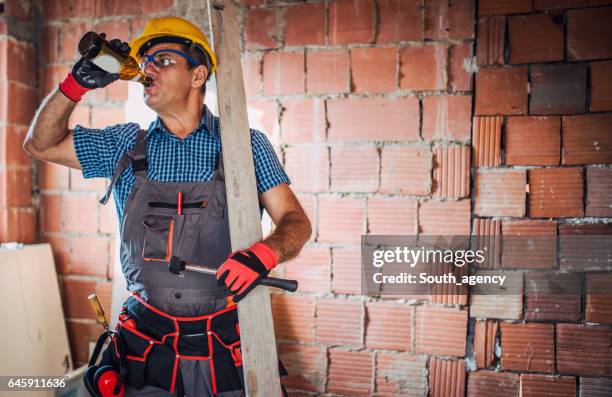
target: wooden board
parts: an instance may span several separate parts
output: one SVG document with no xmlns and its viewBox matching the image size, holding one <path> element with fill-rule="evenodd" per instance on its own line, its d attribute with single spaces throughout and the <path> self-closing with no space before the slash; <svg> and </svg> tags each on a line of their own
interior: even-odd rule
<svg viewBox="0 0 612 397">
<path fill-rule="evenodd" d="M 236 5 L 230 0 L 209 0 L 209 15 L 214 47 L 218 60 L 218 67 L 216 71 L 217 92 L 227 196 L 232 250 L 247 248 L 253 243 L 262 239 L 261 224 L 248 119 L 239 45 L 240 40 Z M 268 397 L 281 396 L 276 347 L 269 293 L 266 287 L 259 286 L 250 293 L 238 306 L 242 345 L 243 366 L 245 379 L 246 395 L 250 397 Z"/>
</svg>

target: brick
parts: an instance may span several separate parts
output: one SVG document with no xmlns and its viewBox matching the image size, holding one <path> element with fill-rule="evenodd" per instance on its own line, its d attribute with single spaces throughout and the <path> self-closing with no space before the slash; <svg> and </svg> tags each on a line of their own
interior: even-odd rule
<svg viewBox="0 0 612 397">
<path fill-rule="evenodd" d="M 258 49 L 272 49 L 280 47 L 280 41 L 276 30 L 279 25 L 277 13 L 275 9 L 264 9 L 258 8 L 256 9 L 250 9 L 247 13 L 244 28 L 245 48 L 249 50 Z"/>
<path fill-rule="evenodd" d="M 90 128 L 90 112 L 91 108 L 83 104 L 78 104 L 75 108 L 70 117 L 68 127 L 73 130 L 77 125 L 85 126 L 83 127 Z"/>
<path fill-rule="evenodd" d="M 0 242 L 19 242 L 25 244 L 30 244 L 37 241 L 37 223 L 35 211 L 31 208 L 2 208 L 0 211 Z"/>
<path fill-rule="evenodd" d="M 386 349 L 404 351 L 412 350 L 412 343 L 411 326 L 413 315 L 413 310 L 411 306 L 377 302 L 368 302 L 366 305 L 366 326 L 365 339 L 366 347 L 372 349 Z"/>
<path fill-rule="evenodd" d="M 106 88 L 106 100 L 112 102 L 118 102 L 123 103 L 127 101 L 128 97 L 128 81 L 118 80 Z"/>
<path fill-rule="evenodd" d="M 467 311 L 451 308 L 417 306 L 416 311 L 415 351 L 422 353 L 429 353 L 462 357 L 465 355 L 467 330 Z"/>
<path fill-rule="evenodd" d="M 523 299 L 523 276 L 522 272 L 517 272 L 505 271 L 504 274 L 507 277 L 502 288 L 492 286 L 487 288 L 483 286 L 472 287 L 472 291 L 470 297 L 470 317 L 475 318 L 504 319 L 513 320 L 522 319 Z M 474 273 L 476 276 L 497 275 L 501 273 L 497 270 L 479 270 Z"/>
<path fill-rule="evenodd" d="M 608 396 L 612 394 L 612 379 L 606 378 L 585 378 L 581 377 L 579 383 L 580 383 L 579 392 L 581 397 L 604 397 Z"/>
<path fill-rule="evenodd" d="M 321 45 L 325 44 L 325 4 L 321 3 L 315 3 L 313 4 L 300 4 L 292 5 L 286 8 L 285 21 L 285 45 Z"/>
<path fill-rule="evenodd" d="M 274 320 L 276 338 L 280 340 L 290 340 L 306 342 L 313 342 L 315 334 L 314 330 L 315 314 L 315 302 L 314 297 L 293 295 L 282 295 L 274 294 L 271 296 L 272 302 L 272 309 Z"/>
<path fill-rule="evenodd" d="M 45 18 L 52 19 L 66 18 L 70 16 L 70 8 L 65 6 L 67 2 L 58 0 L 42 0 L 42 10 L 45 16 Z"/>
<path fill-rule="evenodd" d="M 394 48 L 355 48 L 351 50 L 352 83 L 354 92 L 366 92 L 379 93 L 395 91 L 397 84 L 397 50 Z"/>
<path fill-rule="evenodd" d="M 65 316 L 67 319 L 95 319 L 95 316 L 87 299 L 89 295 L 95 292 L 96 281 L 69 279 L 63 279 L 61 293 L 62 291 L 62 300 Z"/>
<path fill-rule="evenodd" d="M 290 146 L 285 149 L 285 168 L 287 173 L 292 181 L 292 185 L 295 190 L 299 192 L 322 192 L 328 190 L 329 178 L 329 156 L 327 147 L 310 145 L 310 147 L 298 146 Z"/>
<path fill-rule="evenodd" d="M 306 85 L 308 93 L 347 92 L 350 90 L 349 83 L 349 63 L 349 51 L 344 49 L 336 50 L 325 50 L 309 50 L 306 57 L 307 65 Z"/>
<path fill-rule="evenodd" d="M 586 297 L 585 320 L 589 322 L 612 324 L 612 293 L 610 290 L 610 285 L 612 285 L 612 273 L 586 273 Z"/>
<path fill-rule="evenodd" d="M 498 338 L 499 322 L 492 320 L 476 320 L 474 327 L 474 343 L 473 341 L 474 356 L 477 368 L 486 368 L 492 366 L 494 361 L 494 350 L 496 342 L 496 338 Z"/>
<path fill-rule="evenodd" d="M 481 15 L 511 14 L 520 13 L 529 13 L 532 9 L 532 0 L 484 0 L 479 2 L 478 7 L 478 14 Z"/>
<path fill-rule="evenodd" d="M 418 41 L 423 39 L 424 22 L 422 17 L 421 2 L 416 0 L 382 0 L 378 6 L 378 14 L 379 20 L 377 41 L 380 43 L 394 43 L 398 41 L 411 40 Z M 405 23 L 405 21 L 411 21 L 411 23 Z"/>
<path fill-rule="evenodd" d="M 498 116 L 489 117 L 488 115 L 483 117 L 474 117 L 473 124 L 472 146 L 473 150 L 472 155 L 472 161 L 474 166 L 479 167 L 494 167 L 500 165 L 501 157 L 501 130 L 503 122 L 503 118 Z"/>
<path fill-rule="evenodd" d="M 363 351 L 348 351 L 337 348 L 329 349 L 329 358 L 330 362 L 327 387 L 327 391 L 330 393 L 354 396 L 370 396 L 372 391 L 371 389 L 373 369 L 373 356 L 371 352 Z"/>
<path fill-rule="evenodd" d="M 556 242 L 557 230 L 557 223 L 554 221 L 532 220 L 502 220 L 502 242 L 503 246 L 502 259 L 502 266 L 504 269 L 509 268 L 551 268 L 556 266 L 556 260 L 557 246 Z"/>
<path fill-rule="evenodd" d="M 23 168 L 10 168 L 0 169 L 0 207 L 26 207 L 31 205 L 32 197 L 32 173 L 31 169 Z"/>
<path fill-rule="evenodd" d="M 0 164 L 3 164 L 8 167 L 12 166 L 27 167 L 31 167 L 32 163 L 32 159 L 28 153 L 23 148 L 23 144 L 29 127 L 16 125 L 5 124 L 0 127 L 0 149 Z"/>
<path fill-rule="evenodd" d="M 470 372 L 468 376 L 467 396 L 470 397 L 485 396 L 494 395 L 498 397 L 514 397 L 518 396 L 519 388 L 519 375 L 513 373 L 478 370 L 479 371 Z"/>
<path fill-rule="evenodd" d="M 329 27 L 328 40 L 330 45 L 339 45 L 353 43 L 369 43 L 373 41 L 374 37 L 374 4 L 368 0 L 339 0 L 329 5 Z"/>
<path fill-rule="evenodd" d="M 105 8 L 104 9 L 105 15 L 123 15 L 140 14 L 142 11 L 142 1 L 138 0 L 127 3 L 123 1 L 117 0 L 106 0 L 104 3 Z"/>
<path fill-rule="evenodd" d="M 242 65 L 246 97 L 253 97 L 259 95 L 262 84 L 262 59 L 260 55 L 242 54 Z"/>
<path fill-rule="evenodd" d="M 526 174 L 525 170 L 486 170 L 480 169 L 475 171 L 474 180 L 474 211 L 476 215 L 483 216 L 523 216 L 525 213 L 525 188 Z"/>
<path fill-rule="evenodd" d="M 470 91 L 472 88 L 472 76 L 471 65 L 473 64 L 472 47 L 472 43 L 460 44 L 451 46 L 449 52 L 449 73 L 448 78 L 450 86 L 453 91 Z"/>
<path fill-rule="evenodd" d="M 434 148 L 433 177 L 433 195 L 441 197 L 449 197 L 460 198 L 469 196 L 470 172 L 470 148 L 467 146 L 452 146 L 443 148 Z"/>
<path fill-rule="evenodd" d="M 6 122 L 18 124 L 25 126 L 29 125 L 37 108 L 38 102 L 38 89 L 13 82 L 0 82 L 0 103 L 7 104 L 0 107 L 0 118 Z"/>
<path fill-rule="evenodd" d="M 38 164 L 38 180 L 39 188 L 43 190 L 64 190 L 69 188 L 69 169 L 66 167 L 47 162 L 40 161 Z"/>
<path fill-rule="evenodd" d="M 519 114 L 523 114 L 527 113 L 527 99 L 528 95 L 527 68 L 521 67 L 513 67 L 510 68 L 481 69 L 476 75 L 476 92 L 475 111 L 476 115 Z"/>
<path fill-rule="evenodd" d="M 464 360 L 449 360 L 434 358 L 432 357 L 429 362 L 429 392 L 432 397 L 462 397 L 465 395 L 466 381 L 466 368 Z"/>
<path fill-rule="evenodd" d="M 40 208 L 39 223 L 41 232 L 59 232 L 61 229 L 61 195 L 57 194 L 42 194 L 40 197 Z"/>
<path fill-rule="evenodd" d="M 109 241 L 107 237 L 73 237 L 71 240 L 71 252 L 67 260 L 67 266 L 65 270 L 65 274 L 89 275 L 91 276 L 106 277 L 108 273 L 111 252 L 114 256 L 114 252 L 109 247 Z M 66 213 L 63 212 L 64 218 Z"/>
<path fill-rule="evenodd" d="M 469 235 L 470 229 L 470 201 L 465 199 L 456 201 L 445 201 L 441 202 L 432 200 L 426 201 L 420 204 L 419 213 L 419 233 L 423 235 Z"/>
<path fill-rule="evenodd" d="M 510 17 L 508 21 L 509 43 L 509 62 L 515 64 L 556 61 L 562 60 L 564 51 L 563 32 L 564 27 L 562 15 L 555 16 L 544 14 L 536 14 L 532 15 Z M 539 39 L 534 40 L 535 36 Z"/>
<path fill-rule="evenodd" d="M 406 147 L 384 146 L 381 151 L 381 180 L 379 193 L 401 195 L 428 195 L 430 191 L 430 171 L 432 167 L 432 155 L 429 149 L 417 147 Z"/>
<path fill-rule="evenodd" d="M 567 116 L 563 117 L 562 138 L 563 145 L 562 158 L 562 164 L 566 165 L 581 164 L 607 164 L 612 163 L 612 136 L 609 132 L 612 128 L 612 114 L 593 114 L 591 115 Z"/>
<path fill-rule="evenodd" d="M 100 326 L 94 322 L 83 322 L 67 321 L 66 323 L 72 357 L 76 367 L 87 363 L 89 359 L 89 344 L 96 342 L 100 335 Z"/>
<path fill-rule="evenodd" d="M 328 140 L 406 140 L 413 141 L 419 139 L 419 106 L 418 99 L 414 97 L 396 97 L 394 98 L 332 99 L 327 102 L 327 113 L 329 126 L 328 135 Z"/>
<path fill-rule="evenodd" d="M 249 124 L 252 128 L 259 129 L 270 137 L 270 135 L 277 136 L 279 129 L 277 102 L 273 100 L 251 100 L 247 102 L 248 110 L 256 110 L 256 112 L 249 112 Z M 272 143 L 276 143 L 274 139 Z"/>
<path fill-rule="evenodd" d="M 98 227 L 97 220 L 96 196 L 89 194 L 68 194 L 63 196 L 62 203 L 62 221 L 63 231 L 72 232 L 96 232 Z"/>
<path fill-rule="evenodd" d="M 317 242 L 342 243 L 359 243 L 361 235 L 365 233 L 365 201 L 359 198 L 327 196 L 319 196 L 319 232 L 317 238 Z"/>
<path fill-rule="evenodd" d="M 37 72 L 36 63 L 32 61 L 37 57 L 35 52 L 36 50 L 33 44 L 22 41 L 5 40 L 7 41 L 2 42 L 6 44 L 6 61 L 0 61 L 0 63 L 6 62 L 6 75 L 2 74 L 4 76 L 9 80 L 23 83 L 28 85 L 35 86 L 37 85 Z"/>
<path fill-rule="evenodd" d="M 282 141 L 287 144 L 308 143 L 317 143 L 325 141 L 325 132 L 326 128 L 325 115 L 325 108 L 323 100 L 319 99 L 287 99 L 282 101 L 282 111 L 280 124 Z"/>
<path fill-rule="evenodd" d="M 376 372 L 375 376 L 376 390 L 376 396 L 385 397 L 413 395 L 424 395 L 427 389 L 426 374 L 426 358 L 422 356 L 381 352 L 376 355 Z"/>
<path fill-rule="evenodd" d="M 589 376 L 609 376 L 612 372 L 611 348 L 610 341 L 612 337 L 610 326 L 596 325 L 570 324 L 557 324 L 556 340 L 557 364 L 557 372 L 564 374 L 571 374 Z"/>
<path fill-rule="evenodd" d="M 57 87 L 63 80 L 71 69 L 66 65 L 56 65 L 54 66 L 46 67 L 41 70 L 40 77 L 40 81 L 39 92 L 41 97 L 46 95 L 57 88 Z M 80 106 L 84 106 L 84 104 L 80 104 Z"/>
<path fill-rule="evenodd" d="M 263 62 L 263 89 L 264 95 L 281 95 L 286 94 L 301 93 L 305 91 L 304 57 L 304 53 L 282 52 L 269 52 L 264 55 Z"/>
<path fill-rule="evenodd" d="M 572 65 L 534 65 L 531 69 L 531 81 L 530 114 L 571 114 L 584 112 L 585 108 L 587 69 L 585 64 L 574 64 Z"/>
<path fill-rule="evenodd" d="M 347 247 L 341 248 L 335 246 L 332 250 L 332 292 L 339 294 L 359 294 L 361 291 L 361 251 L 356 248 Z"/>
<path fill-rule="evenodd" d="M 368 233 L 375 235 L 415 235 L 417 231 L 417 210 L 418 202 L 412 198 L 392 197 L 370 197 L 367 202 L 368 222 Z"/>
<path fill-rule="evenodd" d="M 297 257 L 289 261 L 284 263 L 283 274 L 285 278 L 299 280 L 300 285 L 299 287 L 301 292 L 309 292 L 328 293 L 330 290 L 331 266 L 330 267 L 331 259 L 329 248 L 318 248 L 305 246 Z"/>
<path fill-rule="evenodd" d="M 589 167 L 587 170 L 587 187 L 586 216 L 593 216 L 608 217 L 612 216 L 612 169 L 606 168 L 595 168 Z"/>
<path fill-rule="evenodd" d="M 530 202 L 529 213 L 531 217 L 578 217 L 583 216 L 583 168 L 572 167 L 574 168 L 561 168 L 531 169 L 529 172 L 529 180 Z"/>
<path fill-rule="evenodd" d="M 2 13 L 8 17 L 11 17 L 21 21 L 28 21 L 30 18 L 31 11 L 30 11 L 33 6 L 29 4 L 16 1 L 7 1 L 5 5 Z"/>
<path fill-rule="evenodd" d="M 108 126 L 124 123 L 125 119 L 125 109 L 117 107 L 108 108 L 96 107 L 95 112 L 92 108 L 91 115 L 91 124 L 92 128 L 104 128 Z"/>
<path fill-rule="evenodd" d="M 153 13 L 162 12 L 173 6 L 175 0 L 164 0 L 158 1 L 153 2 L 145 1 L 143 3 L 143 7 L 142 12 L 146 15 Z"/>
<path fill-rule="evenodd" d="M 551 372 L 554 370 L 554 324 L 520 323 L 509 323 L 501 322 L 501 367 L 505 370 Z"/>
<path fill-rule="evenodd" d="M 363 303 L 359 301 L 340 299 L 319 299 L 317 303 L 316 336 L 316 341 L 319 343 L 335 345 L 345 345 L 362 346 L 363 342 L 364 324 L 363 325 L 364 312 Z"/>
<path fill-rule="evenodd" d="M 472 107 L 472 100 L 471 96 L 428 96 L 423 101 L 423 139 L 469 140 L 470 136 L 470 119 Z"/>
<path fill-rule="evenodd" d="M 438 44 L 432 45 L 424 45 L 404 47 L 400 51 L 400 88 L 406 90 L 442 90 L 446 88 L 447 82 L 447 46 Z"/>
<path fill-rule="evenodd" d="M 99 228 L 98 232 L 105 234 L 117 234 L 118 230 L 118 214 L 117 214 L 114 200 L 110 200 L 106 205 L 99 205 Z"/>
<path fill-rule="evenodd" d="M 318 346 L 312 346 L 301 344 L 293 344 L 281 343 L 279 346 L 279 358 L 283 363 L 287 369 L 289 375 L 283 378 L 284 385 L 290 389 L 295 389 L 313 392 L 323 392 L 325 387 L 326 370 L 327 364 L 326 350 Z"/>
<path fill-rule="evenodd" d="M 433 1 L 425 3 L 425 38 L 430 39 L 465 39 L 472 38 L 474 34 L 474 3 L 468 0 L 459 0 L 451 3 L 446 1 Z"/>
<path fill-rule="evenodd" d="M 576 272 L 591 271 L 612 271 L 610 264 L 612 261 L 612 253 L 610 252 L 612 229 L 612 225 L 603 223 L 589 224 L 585 223 L 583 224 L 561 224 L 559 227 L 559 235 L 560 249 L 559 253 L 560 267 L 562 271 Z"/>
<path fill-rule="evenodd" d="M 483 218 L 475 218 L 474 220 L 473 233 L 475 237 L 474 243 L 476 248 L 482 250 L 486 249 L 486 253 L 484 254 L 485 260 L 483 264 L 478 264 L 477 268 L 493 269 L 497 269 L 501 268 L 501 221 Z"/>
<path fill-rule="evenodd" d="M 576 377 L 542 375 L 538 374 L 521 374 L 520 381 L 521 389 L 523 397 L 536 397 L 548 394 L 561 397 L 572 397 L 576 396 Z"/>
<path fill-rule="evenodd" d="M 506 26 L 506 20 L 505 16 L 492 16 L 480 18 L 478 22 L 478 33 L 476 42 L 477 48 L 477 65 L 504 65 L 504 53 Z"/>
<path fill-rule="evenodd" d="M 612 7 L 605 7 L 601 8 L 596 8 L 567 11 L 567 55 L 569 60 L 600 59 L 612 57 L 612 48 L 609 44 L 612 40 L 612 26 L 609 22 L 612 18 Z"/>
<path fill-rule="evenodd" d="M 111 40 L 116 38 L 120 38 L 125 37 L 125 33 L 129 31 L 129 25 L 128 21 L 122 20 L 114 20 L 116 21 L 111 21 L 97 22 L 94 26 L 94 31 L 101 33 L 105 33 L 108 39 Z"/>
<path fill-rule="evenodd" d="M 73 24 L 64 24 L 59 31 L 59 61 L 75 61 L 80 56 L 77 50 L 78 44 L 83 35 L 93 27 L 88 23 L 75 23 Z"/>
<path fill-rule="evenodd" d="M 113 283 L 110 281 L 106 281 L 102 282 L 97 282 L 95 285 L 95 292 L 98 297 L 103 308 L 106 313 L 111 313 Z"/>
<path fill-rule="evenodd" d="M 590 63 L 590 111 L 608 111 L 612 110 L 612 61 L 606 61 L 602 62 Z"/>
<path fill-rule="evenodd" d="M 106 178 L 89 178 L 85 179 L 81 170 L 74 169 L 70 169 L 70 190 L 75 191 L 104 191 L 106 187 Z"/>
<path fill-rule="evenodd" d="M 309 242 L 314 242 L 317 235 L 317 198 L 318 196 L 314 194 L 296 193 L 296 197 L 304 210 L 307 216 L 311 222 L 313 231 L 309 240 Z"/>
<path fill-rule="evenodd" d="M 560 9 L 595 6 L 600 5 L 608 5 L 610 1 L 606 0 L 534 0 L 534 10 Z"/>
<path fill-rule="evenodd" d="M 506 165 L 557 165 L 560 163 L 561 127 L 561 122 L 560 117 L 556 117 L 513 116 L 507 118 L 506 129 Z"/>
<path fill-rule="evenodd" d="M 53 235 L 49 235 L 41 234 L 39 242 L 44 243 L 50 243 L 53 254 L 57 274 L 65 274 L 68 266 L 70 253 L 70 242 L 69 238 L 64 235 L 55 234 Z"/>
<path fill-rule="evenodd" d="M 379 185 L 379 154 L 377 148 L 373 146 L 365 146 L 361 147 L 331 147 L 331 182 L 330 191 L 343 192 L 375 192 Z"/>
</svg>

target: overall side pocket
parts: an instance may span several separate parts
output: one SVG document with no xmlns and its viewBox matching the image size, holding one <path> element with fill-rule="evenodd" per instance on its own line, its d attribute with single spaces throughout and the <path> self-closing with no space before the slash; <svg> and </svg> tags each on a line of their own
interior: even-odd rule
<svg viewBox="0 0 612 397">
<path fill-rule="evenodd" d="M 143 224 L 145 228 L 142 257 L 146 261 L 169 261 L 172 254 L 172 241 L 174 225 L 174 219 L 172 216 L 160 214 L 146 214 L 143 220 Z"/>
</svg>

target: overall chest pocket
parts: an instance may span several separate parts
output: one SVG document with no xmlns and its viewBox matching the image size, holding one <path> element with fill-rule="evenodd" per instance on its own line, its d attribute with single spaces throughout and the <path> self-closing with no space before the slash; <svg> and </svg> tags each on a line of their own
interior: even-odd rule
<svg viewBox="0 0 612 397">
<path fill-rule="evenodd" d="M 173 215 L 157 214 L 151 213 L 144 216 L 143 223 L 145 230 L 142 254 L 142 258 L 147 261 L 169 261 L 172 254 L 172 245 L 175 221 Z"/>
</svg>

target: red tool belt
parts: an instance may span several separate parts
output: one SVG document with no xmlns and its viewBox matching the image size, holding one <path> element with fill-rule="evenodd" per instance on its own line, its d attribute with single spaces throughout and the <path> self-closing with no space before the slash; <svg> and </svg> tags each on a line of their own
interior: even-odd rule
<svg viewBox="0 0 612 397">
<path fill-rule="evenodd" d="M 210 314 L 194 317 L 177 317 L 167 314 L 145 302 L 137 295 L 132 295 L 124 305 L 124 311 L 120 317 L 117 327 L 118 333 L 124 341 L 127 367 L 125 383 L 139 390 L 145 386 L 154 386 L 173 393 L 182 386 L 177 378 L 179 374 L 179 360 L 208 360 L 211 373 L 212 389 L 215 394 L 223 392 L 244 389 L 243 380 L 238 321 L 236 305 L 231 306 Z M 116 364 L 118 360 L 116 349 L 107 349 L 102 360 Z"/>
</svg>

